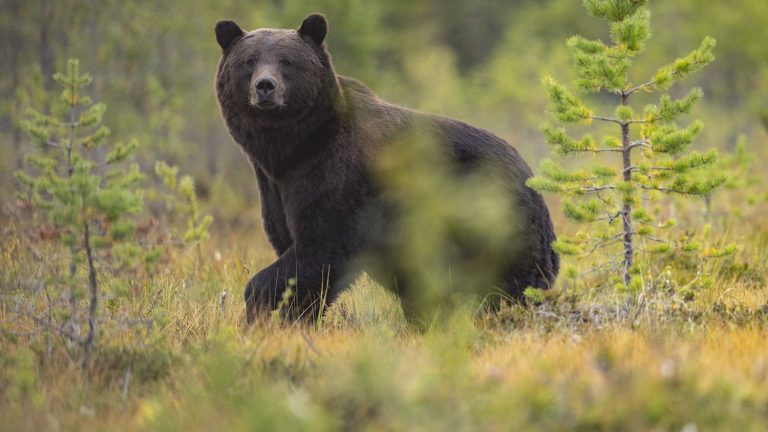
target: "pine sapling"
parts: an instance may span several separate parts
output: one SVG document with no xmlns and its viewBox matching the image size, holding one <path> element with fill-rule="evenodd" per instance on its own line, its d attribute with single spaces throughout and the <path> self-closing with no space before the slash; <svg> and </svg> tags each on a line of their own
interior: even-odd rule
<svg viewBox="0 0 768 432">
<path fill-rule="evenodd" d="M 651 79 L 636 84 L 630 81 L 629 71 L 635 57 L 644 51 L 650 36 L 650 15 L 646 0 L 584 0 L 584 6 L 590 15 L 607 20 L 610 26 L 610 43 L 573 36 L 567 40 L 577 74 L 576 87 L 584 93 L 608 93 L 615 98 L 617 105 L 612 115 L 600 115 L 551 77 L 544 78 L 552 112 L 561 123 L 590 125 L 594 122 L 616 125 L 619 133 L 596 139 L 590 133 L 575 139 L 564 128 L 545 124 L 541 126 L 546 140 L 559 155 L 588 154 L 615 155 L 607 164 L 592 164 L 588 169 L 568 170 L 552 160 L 542 161 L 539 175 L 530 179 L 528 184 L 535 189 L 564 195 L 563 208 L 566 217 L 577 222 L 597 224 L 589 234 L 582 232 L 572 237 L 561 236 L 553 246 L 560 254 L 585 256 L 604 248 L 621 246 L 621 253 L 599 267 L 613 268 L 619 264 L 623 287 L 639 287 L 641 283 L 635 264 L 637 252 L 664 253 L 677 248 L 687 250 L 694 246 L 681 241 L 672 241 L 659 237 L 657 231 L 675 225 L 675 219 L 661 220 L 648 209 L 648 203 L 665 194 L 681 194 L 687 196 L 706 196 L 726 181 L 724 175 L 694 176 L 696 170 L 714 163 L 719 156 L 714 149 L 703 153 L 688 151 L 703 125 L 699 120 L 682 127 L 676 121 L 690 112 L 704 92 L 695 87 L 681 100 L 662 93 L 658 104 L 647 106 L 637 113 L 629 103 L 637 92 L 662 92 L 713 61 L 714 38 L 706 37 L 697 49 L 658 70 Z"/>
<path fill-rule="evenodd" d="M 123 253 L 136 253 L 139 247 L 128 243 L 137 226 L 132 217 L 143 209 L 143 193 L 137 186 L 143 176 L 137 164 L 124 165 L 138 147 L 136 143 L 108 145 L 109 129 L 101 124 L 106 108 L 104 104 L 92 102 L 82 91 L 93 81 L 90 75 L 80 73 L 78 60 L 69 60 L 65 74 L 54 74 L 54 79 L 63 89 L 60 96 L 66 107 L 66 116 L 62 119 L 30 109 L 21 124 L 42 150 L 29 158 L 33 173 L 17 172 L 16 177 L 27 188 L 24 195 L 56 230 L 54 238 L 67 247 L 69 254 L 69 273 L 67 279 L 69 312 L 65 315 L 66 325 L 59 326 L 62 336 L 83 348 L 82 366 L 87 368 L 97 332 L 97 316 L 100 295 L 99 266 L 107 256 L 114 257 Z M 80 311 L 80 282 L 87 287 L 87 306 L 84 319 Z M 78 323 L 82 318 L 88 325 L 84 335 L 80 335 Z M 79 280 L 79 269 L 85 265 L 85 281 Z"/>
</svg>

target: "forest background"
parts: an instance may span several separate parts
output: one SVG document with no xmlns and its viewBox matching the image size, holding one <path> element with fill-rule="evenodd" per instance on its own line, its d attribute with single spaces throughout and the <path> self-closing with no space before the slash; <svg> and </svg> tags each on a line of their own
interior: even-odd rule
<svg viewBox="0 0 768 432">
<path fill-rule="evenodd" d="M 584 14 L 580 2 L 567 0 L 372 2 L 357 0 L 325 0 L 308 5 L 301 2 L 169 1 L 135 1 L 43 0 L 31 2 L 3 0 L 0 93 L 0 138 L 0 179 L 3 201 L 13 195 L 13 171 L 23 165 L 28 141 L 18 125 L 27 107 L 44 107 L 53 99 L 42 92 L 53 89 L 52 73 L 63 68 L 68 58 L 80 58 L 82 69 L 94 74 L 93 98 L 108 105 L 104 123 L 110 126 L 113 140 L 139 139 L 141 160 L 146 166 L 161 158 L 194 176 L 204 203 L 211 203 L 216 222 L 213 229 L 258 228 L 257 190 L 250 167 L 228 135 L 216 105 L 212 82 L 220 53 L 211 29 L 217 19 L 234 19 L 245 28 L 296 28 L 309 11 L 323 11 L 332 25 L 328 41 L 337 72 L 363 81 L 385 100 L 423 110 L 455 117 L 492 131 L 515 146 L 533 167 L 550 151 L 537 127 L 546 119 L 547 95 L 540 83 L 543 76 L 553 75 L 563 82 L 571 81 L 574 73 L 564 40 L 575 33 L 589 38 L 606 37 L 607 30 L 598 19 Z M 711 4 L 700 0 L 652 3 L 653 41 L 634 69 L 639 77 L 650 76 L 658 66 L 687 53 L 707 34 L 717 39 L 716 62 L 686 84 L 702 86 L 706 99 L 692 115 L 707 124 L 696 147 L 733 150 L 740 134 L 745 135 L 748 152 L 757 160 L 764 154 L 768 116 L 768 30 L 763 24 L 768 18 L 768 5 L 758 0 Z"/>
</svg>

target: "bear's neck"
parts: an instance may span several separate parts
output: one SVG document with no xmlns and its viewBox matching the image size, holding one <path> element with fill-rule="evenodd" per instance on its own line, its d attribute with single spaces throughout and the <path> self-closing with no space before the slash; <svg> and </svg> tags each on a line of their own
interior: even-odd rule
<svg viewBox="0 0 768 432">
<path fill-rule="evenodd" d="M 327 152 L 329 146 L 333 145 L 334 139 L 341 127 L 341 120 L 346 107 L 337 86 L 332 93 L 316 98 L 319 102 L 298 119 L 289 123 L 277 125 L 258 125 L 245 121 L 246 125 L 251 124 L 240 134 L 239 142 L 253 163 L 273 180 L 277 181 L 299 166 Z"/>
</svg>

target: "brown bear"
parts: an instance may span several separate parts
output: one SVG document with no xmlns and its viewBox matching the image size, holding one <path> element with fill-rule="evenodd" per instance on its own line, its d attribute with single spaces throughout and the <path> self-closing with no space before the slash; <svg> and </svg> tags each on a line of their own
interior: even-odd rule
<svg viewBox="0 0 768 432">
<path fill-rule="evenodd" d="M 216 38 L 223 51 L 214 83 L 225 124 L 253 165 L 260 193 L 264 229 L 279 258 L 252 278 L 244 291 L 248 322 L 252 322 L 260 310 L 276 308 L 289 285 L 294 291 L 294 312 L 312 317 L 319 306 L 329 304 L 364 268 L 357 264 L 361 255 L 378 256 L 383 263 L 398 252 L 382 250 L 393 221 L 366 221 L 363 215 L 375 213 L 380 219 L 396 218 L 397 211 L 389 206 L 372 164 L 379 153 L 416 126 L 429 129 L 437 138 L 437 144 L 456 166 L 474 170 L 493 165 L 506 185 L 523 227 L 516 239 L 522 252 L 505 257 L 500 277 L 501 288 L 513 298 L 520 298 L 525 287 L 549 288 L 559 271 L 559 258 L 551 247 L 555 236 L 549 213 L 541 195 L 524 185 L 532 171 L 514 148 L 493 134 L 452 119 L 415 111 L 385 102 L 360 82 L 335 74 L 325 42 L 329 24 L 322 14 L 309 15 L 297 30 L 263 29 L 245 32 L 233 21 L 219 21 L 215 27 Z M 397 290 L 401 297 L 408 295 L 407 275 L 399 275 L 396 264 L 389 268 L 398 282 Z M 388 287 L 389 275 L 378 280 Z"/>
</svg>

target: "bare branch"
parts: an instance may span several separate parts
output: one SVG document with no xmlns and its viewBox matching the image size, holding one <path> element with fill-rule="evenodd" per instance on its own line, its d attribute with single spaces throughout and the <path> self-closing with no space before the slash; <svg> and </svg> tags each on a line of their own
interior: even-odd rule
<svg viewBox="0 0 768 432">
<path fill-rule="evenodd" d="M 626 233 L 622 232 L 606 239 L 604 239 L 596 243 L 587 251 L 582 256 L 588 256 L 595 252 L 597 249 L 619 243 L 624 235 Z"/>
<path fill-rule="evenodd" d="M 607 205 L 610 204 L 609 200 L 603 198 L 599 191 L 596 193 L 597 198 L 602 202 Z"/>
<path fill-rule="evenodd" d="M 652 80 L 645 83 L 637 85 L 626 91 L 622 92 L 623 95 L 627 97 L 639 91 L 648 87 L 655 86 L 655 82 L 656 81 Z"/>
<path fill-rule="evenodd" d="M 639 147 L 651 148 L 649 144 L 647 139 L 642 139 L 644 140 L 633 141 L 629 143 L 628 149 L 630 150 L 634 148 Z"/>
<path fill-rule="evenodd" d="M 73 343 L 81 345 L 77 335 L 74 333 L 66 329 L 64 325 L 56 325 L 48 322 L 46 318 L 42 318 L 33 314 L 29 311 L 24 311 L 11 309 L 7 312 L 20 318 L 26 318 L 32 320 L 39 326 L 54 332 Z M 36 335 L 40 333 L 40 331 L 36 331 Z"/>
<path fill-rule="evenodd" d="M 612 214 L 609 214 L 604 217 L 595 219 L 595 221 L 605 221 L 609 223 L 610 224 L 620 216 L 623 214 L 623 210 L 620 210 Z"/>
<path fill-rule="evenodd" d="M 592 115 L 591 117 L 590 115 L 590 119 L 595 120 L 615 123 L 621 125 L 625 124 L 621 120 L 614 118 L 607 117 L 601 116 L 596 116 Z"/>
<path fill-rule="evenodd" d="M 606 268 L 611 268 L 611 270 L 616 270 L 620 263 L 623 257 L 624 253 L 622 252 L 619 254 L 617 254 L 604 263 L 597 265 L 579 274 L 579 277 L 583 277 L 589 275 L 589 274 L 598 272 Z"/>
<path fill-rule="evenodd" d="M 586 193 L 599 193 L 600 191 L 609 190 L 615 190 L 616 188 L 615 186 L 611 185 L 607 185 L 605 186 L 599 186 L 591 187 L 580 189 L 576 189 L 576 191 L 578 191 Z"/>
<path fill-rule="evenodd" d="M 635 172 L 639 170 L 639 167 L 635 166 L 628 166 L 622 170 L 622 173 L 633 172 Z"/>
<path fill-rule="evenodd" d="M 670 243 L 668 242 L 663 240 L 649 235 L 639 234 L 638 235 L 644 239 L 659 243 Z"/>
</svg>

